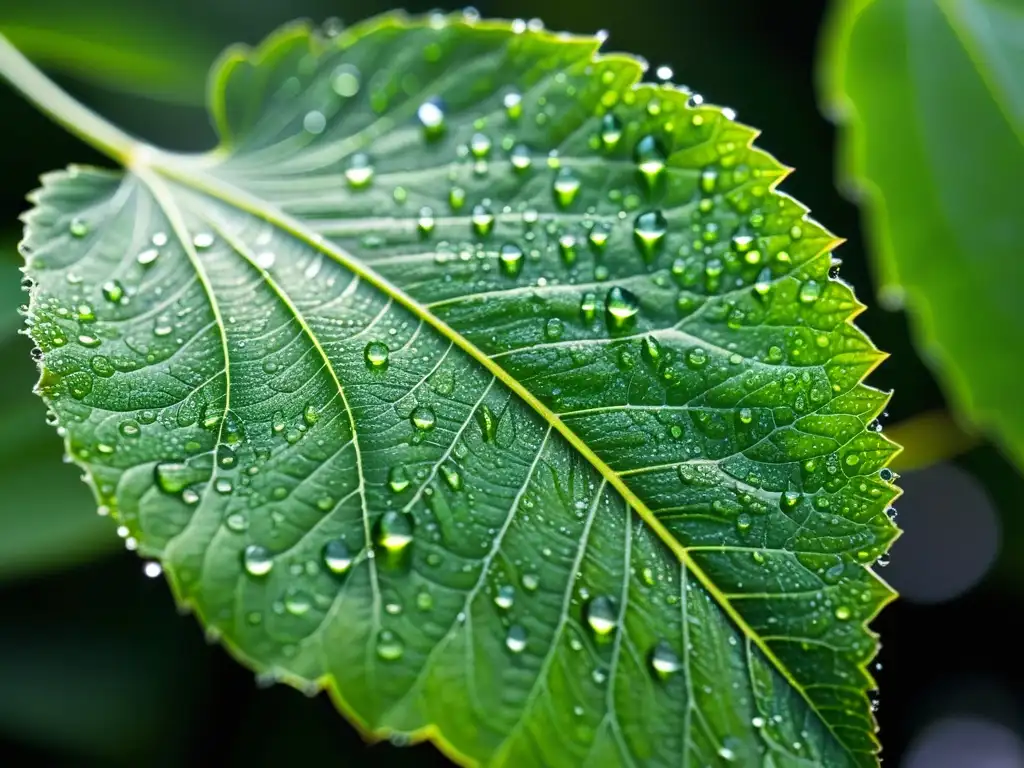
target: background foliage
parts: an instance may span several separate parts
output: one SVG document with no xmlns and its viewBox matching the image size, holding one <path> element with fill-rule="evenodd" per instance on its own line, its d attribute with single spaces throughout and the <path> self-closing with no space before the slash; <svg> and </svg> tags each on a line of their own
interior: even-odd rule
<svg viewBox="0 0 1024 768">
<path fill-rule="evenodd" d="M 0 519 L 0 763 L 24 757 L 50 765 L 184 765 L 196 762 L 254 765 L 347 760 L 359 764 L 448 764 L 429 745 L 402 754 L 387 745 L 366 746 L 323 697 L 311 702 L 282 687 L 259 692 L 251 677 L 217 648 L 206 646 L 194 621 L 178 619 L 165 586 L 141 577 L 139 560 L 119 547 L 108 522 L 95 517 L 87 489 L 59 459 L 60 445 L 44 422 L 44 405 L 27 390 L 36 376 L 26 340 L 17 336 L 16 219 L 40 173 L 73 161 L 105 163 L 10 92 L 0 91 L 2 145 L 19 147 L 4 154 L 5 183 L 0 188 L 0 344 L 4 350 L 1 482 L 6 495 Z M 907 529 L 884 575 L 906 594 L 873 624 L 883 636 L 880 721 L 888 761 L 913 764 L 924 734 L 944 718 L 968 717 L 1015 732 L 1024 712 L 1024 667 L 1003 618 L 1019 608 L 1021 568 L 1012 553 L 1020 537 L 1021 479 L 995 449 L 984 443 L 959 459 L 904 478 L 899 523 Z M 825 8 L 795 0 L 753 5 L 747 0 L 641 0 L 625 5 L 603 0 L 545 3 L 538 0 L 500 0 L 477 3 L 484 16 L 542 16 L 550 28 L 586 31 L 602 27 L 613 31 L 608 47 L 642 54 L 654 65 L 669 64 L 680 79 L 765 131 L 759 144 L 798 170 L 782 188 L 810 205 L 816 218 L 850 240 L 841 250 L 842 275 L 871 307 L 857 323 L 893 356 L 869 380 L 896 392 L 887 426 L 947 406 L 925 360 L 914 348 L 904 314 L 876 308 L 858 210 L 835 190 L 835 130 L 818 112 L 814 73 Z M 334 0 L 186 0 L 154 10 L 123 0 L 95 0 L 86 19 L 72 0 L 39 0 L 0 11 L 0 27 L 82 99 L 107 117 L 159 145 L 188 150 L 208 149 L 214 137 L 201 108 L 203 74 L 216 50 L 233 41 L 256 42 L 277 25 L 298 16 L 355 20 L 389 8 L 389 3 Z M 962 312 L 961 323 L 978 335 L 988 331 L 978 313 Z M 958 568 L 966 574 L 959 588 L 937 589 Z M 431 4 L 408 2 L 409 11 L 427 11 Z"/>
</svg>

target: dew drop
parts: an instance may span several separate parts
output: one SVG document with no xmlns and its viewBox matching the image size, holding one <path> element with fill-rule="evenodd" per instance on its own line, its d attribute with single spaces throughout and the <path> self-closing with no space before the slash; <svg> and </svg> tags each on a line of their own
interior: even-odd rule
<svg viewBox="0 0 1024 768">
<path fill-rule="evenodd" d="M 649 188 L 653 188 L 664 170 L 666 157 L 664 150 L 653 136 L 646 136 L 639 141 L 635 148 L 634 159 L 637 164 L 638 170 L 645 180 Z"/>
<path fill-rule="evenodd" d="M 616 607 L 611 598 L 602 595 L 591 600 L 588 604 L 586 610 L 586 620 L 592 631 L 599 637 L 606 637 L 616 629 L 618 620 Z"/>
<path fill-rule="evenodd" d="M 88 224 L 83 220 L 79 218 L 73 218 L 69 225 L 69 231 L 72 236 L 76 238 L 81 238 L 88 234 L 89 230 Z"/>
<path fill-rule="evenodd" d="M 614 285 L 609 291 L 606 298 L 606 312 L 614 327 L 622 327 L 635 318 L 640 308 L 639 300 L 636 295 L 626 289 Z"/>
<path fill-rule="evenodd" d="M 124 290 L 121 284 L 115 280 L 106 282 L 102 286 L 102 292 L 105 299 L 112 303 L 118 303 L 124 298 Z"/>
<path fill-rule="evenodd" d="M 576 259 L 576 239 L 574 235 L 568 233 L 564 233 L 558 237 L 558 242 L 563 262 L 568 266 L 573 264 Z"/>
<path fill-rule="evenodd" d="M 364 188 L 371 182 L 374 174 L 374 168 L 370 158 L 367 154 L 359 152 L 352 156 L 344 173 L 349 186 L 355 189 Z"/>
<path fill-rule="evenodd" d="M 783 510 L 787 510 L 796 507 L 803 498 L 802 494 L 796 491 L 788 490 L 781 494 L 779 500 L 780 508 Z"/>
<path fill-rule="evenodd" d="M 349 98 L 357 94 L 360 88 L 360 74 L 357 68 L 348 64 L 342 64 L 335 69 L 331 81 L 332 88 L 337 95 L 343 98 Z"/>
<path fill-rule="evenodd" d="M 413 522 L 409 516 L 395 511 L 386 511 L 378 521 L 376 542 L 388 552 L 394 554 L 402 552 L 413 541 Z"/>
<path fill-rule="evenodd" d="M 524 589 L 529 592 L 534 592 L 539 588 L 540 582 L 539 575 L 532 573 L 526 573 L 521 576 L 521 583 Z"/>
<path fill-rule="evenodd" d="M 507 243 L 501 247 L 499 254 L 499 259 L 502 270 L 505 274 L 511 277 L 515 277 L 521 272 L 524 261 L 524 255 L 522 249 L 518 246 L 512 243 Z"/>
<path fill-rule="evenodd" d="M 327 123 L 325 115 L 318 110 L 311 110 L 304 115 L 303 122 L 303 127 L 306 132 L 313 135 L 319 135 L 325 130 Z"/>
<path fill-rule="evenodd" d="M 265 251 L 260 253 L 256 257 L 256 265 L 262 269 L 267 270 L 272 268 L 276 260 L 276 255 L 270 251 Z"/>
<path fill-rule="evenodd" d="M 449 464 L 442 464 L 441 471 L 448 486 L 454 491 L 460 491 L 463 487 L 463 479 L 461 475 L 455 467 Z"/>
<path fill-rule="evenodd" d="M 618 146 L 623 134 L 622 124 L 612 113 L 608 113 L 601 119 L 600 136 L 601 143 L 606 151 L 612 151 Z"/>
<path fill-rule="evenodd" d="M 469 144 L 469 149 L 474 158 L 480 159 L 484 159 L 489 155 L 492 145 L 490 138 L 485 134 L 478 132 L 471 137 Z"/>
<path fill-rule="evenodd" d="M 404 645 L 400 638 L 393 632 L 389 630 L 383 630 L 378 634 L 376 648 L 377 654 L 382 660 L 389 661 L 394 661 L 400 659 L 404 653 Z"/>
<path fill-rule="evenodd" d="M 495 218 L 492 212 L 485 205 L 475 205 L 472 211 L 471 218 L 471 222 L 474 232 L 481 237 L 485 237 L 489 235 L 493 229 Z"/>
<path fill-rule="evenodd" d="M 510 585 L 504 585 L 499 587 L 494 598 L 495 605 L 504 610 L 508 610 L 514 605 L 515 593 L 514 587 Z"/>
<path fill-rule="evenodd" d="M 597 306 L 597 296 L 592 292 L 587 292 L 582 296 L 580 306 L 580 311 L 584 321 L 590 323 L 595 319 Z"/>
<path fill-rule="evenodd" d="M 844 621 L 848 620 L 851 616 L 851 612 L 849 608 L 845 606 L 838 606 L 835 610 L 834 614 L 837 620 Z"/>
<path fill-rule="evenodd" d="M 517 624 L 510 627 L 506 636 L 506 647 L 513 653 L 520 653 L 526 648 L 527 640 L 527 632 L 523 626 Z"/>
<path fill-rule="evenodd" d="M 418 406 L 412 412 L 410 418 L 412 425 L 417 429 L 423 431 L 428 431 L 433 429 L 436 423 L 436 416 L 434 410 L 428 406 Z"/>
<path fill-rule="evenodd" d="M 572 204 L 576 197 L 581 187 L 581 183 L 579 178 L 571 169 L 566 167 L 559 170 L 555 177 L 553 188 L 555 199 L 560 207 L 566 208 Z"/>
<path fill-rule="evenodd" d="M 454 211 L 458 211 L 464 206 L 466 198 L 466 193 L 464 189 L 454 185 L 449 191 L 449 206 Z"/>
<path fill-rule="evenodd" d="M 214 239 L 213 235 L 209 233 L 198 233 L 193 238 L 193 243 L 194 247 L 200 250 L 204 250 L 209 248 L 213 245 Z"/>
<path fill-rule="evenodd" d="M 417 222 L 417 228 L 421 236 L 426 237 L 432 233 L 435 227 L 435 220 L 433 210 L 429 207 L 422 207 L 419 212 L 419 216 Z"/>
<path fill-rule="evenodd" d="M 144 266 L 150 266 L 157 260 L 160 254 L 158 250 L 154 248 L 150 248 L 139 253 L 136 258 L 137 264 Z"/>
<path fill-rule="evenodd" d="M 651 667 L 657 675 L 663 679 L 667 678 L 681 670 L 682 664 L 679 657 L 668 643 L 664 640 L 660 640 L 651 651 L 650 660 Z"/>
<path fill-rule="evenodd" d="M 708 359 L 707 351 L 700 347 L 694 347 L 687 352 L 687 364 L 693 368 L 701 368 L 707 363 Z"/>
<path fill-rule="evenodd" d="M 518 171 L 524 171 L 530 168 L 532 164 L 532 158 L 529 148 L 522 144 L 518 144 L 512 150 L 510 154 L 510 161 L 514 169 Z"/>
<path fill-rule="evenodd" d="M 644 257 L 648 262 L 652 260 L 667 231 L 667 221 L 660 211 L 649 211 L 638 215 L 634 227 L 634 234 L 637 245 Z"/>
<path fill-rule="evenodd" d="M 388 475 L 388 484 L 392 492 L 399 493 L 403 491 L 409 487 L 411 480 L 404 466 L 400 465 L 395 465 L 390 468 Z"/>
<path fill-rule="evenodd" d="M 820 298 L 822 290 L 820 284 L 813 280 L 809 280 L 801 285 L 798 295 L 799 299 L 802 303 L 809 304 L 816 302 Z"/>
<path fill-rule="evenodd" d="M 378 341 L 371 341 L 366 346 L 364 350 L 364 357 L 368 366 L 372 368 L 381 368 L 386 367 L 389 361 L 389 348 L 384 342 Z"/>
<path fill-rule="evenodd" d="M 610 228 L 604 223 L 598 222 L 593 225 L 588 235 L 588 239 L 594 251 L 598 253 L 602 252 L 607 244 L 610 236 Z"/>
<path fill-rule="evenodd" d="M 517 120 L 521 117 L 523 109 L 522 106 L 522 96 L 517 92 L 508 92 L 503 99 L 503 105 L 509 118 L 513 120 Z"/>
<path fill-rule="evenodd" d="M 130 420 L 122 422 L 119 426 L 119 431 L 122 436 L 131 438 L 138 437 L 141 431 L 137 422 Z"/>
<path fill-rule="evenodd" d="M 445 117 L 442 105 L 439 100 L 433 99 L 421 104 L 417 111 L 417 116 L 424 130 L 425 136 L 429 139 L 435 138 L 441 135 L 445 129 Z"/>
<path fill-rule="evenodd" d="M 564 331 L 564 323 L 558 318 L 550 318 L 545 324 L 545 338 L 553 341 L 561 338 Z"/>
<path fill-rule="evenodd" d="M 332 539 L 325 544 L 322 553 L 324 565 L 330 572 L 336 575 L 344 575 L 349 571 L 353 563 L 353 558 L 346 544 L 340 539 Z"/>
<path fill-rule="evenodd" d="M 494 442 L 497 433 L 498 421 L 496 416 L 488 405 L 482 404 L 476 413 L 477 421 L 480 427 L 484 442 Z"/>
<path fill-rule="evenodd" d="M 269 550 L 264 547 L 257 545 L 249 545 L 244 550 L 242 554 L 242 561 L 244 569 L 250 576 L 257 577 L 263 577 L 270 573 L 273 567 L 274 563 L 273 557 Z"/>
</svg>

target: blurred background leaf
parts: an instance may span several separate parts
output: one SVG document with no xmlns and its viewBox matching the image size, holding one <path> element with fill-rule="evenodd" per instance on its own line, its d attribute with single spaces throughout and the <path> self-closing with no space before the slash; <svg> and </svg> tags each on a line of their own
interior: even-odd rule
<svg viewBox="0 0 1024 768">
<path fill-rule="evenodd" d="M 862 201 L 882 302 L 896 307 L 905 300 L 912 315 L 920 350 L 948 387 L 958 409 L 995 434 L 1020 465 L 1024 466 L 1024 408 L 1020 408 L 1021 353 L 1024 349 L 1024 196 L 1019 187 L 1024 174 L 1024 15 L 1024 3 L 1007 0 L 847 0 L 836 5 L 822 60 L 822 101 L 846 130 L 840 156 L 841 173 L 853 196 Z"/>
<path fill-rule="evenodd" d="M 161 5 L 149 6 L 114 0 L 83 3 L 66 0 L 35 0 L 31 3 L 15 4 L 0 10 L 0 31 L 39 66 L 97 84 L 116 91 L 187 105 L 203 105 L 205 76 L 210 59 L 218 51 L 203 29 L 186 24 Z"/>
</svg>

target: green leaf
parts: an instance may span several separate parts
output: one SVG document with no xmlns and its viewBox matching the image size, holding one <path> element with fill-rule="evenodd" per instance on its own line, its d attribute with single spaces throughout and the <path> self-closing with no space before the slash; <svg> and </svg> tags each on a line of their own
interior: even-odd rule
<svg viewBox="0 0 1024 768">
<path fill-rule="evenodd" d="M 223 143 L 212 155 L 186 158 L 128 144 L 108 125 L 91 134 L 51 103 L 49 110 L 130 165 L 126 175 L 79 167 L 47 177 L 28 221 L 32 337 L 45 350 L 40 390 L 66 426 L 68 449 L 144 554 L 161 559 L 177 594 L 237 656 L 262 674 L 312 691 L 322 686 L 367 735 L 433 739 L 459 761 L 494 765 L 665 764 L 874 765 L 877 746 L 867 692 L 876 641 L 864 625 L 892 595 L 869 568 L 897 533 L 885 510 L 897 493 L 884 467 L 896 448 L 869 426 L 888 398 L 859 382 L 883 357 L 849 321 L 863 307 L 829 271 L 835 239 L 775 187 L 787 170 L 751 144 L 755 131 L 674 87 L 638 84 L 643 66 L 630 56 L 598 54 L 599 41 L 462 16 L 415 18 L 389 14 L 325 40 L 302 25 L 283 28 L 254 51 L 231 50 L 214 73 L 211 106 Z"/>
<path fill-rule="evenodd" d="M 112 551 L 116 545 L 106 524 L 93 514 L 88 492 L 79 481 L 80 470 L 60 464 L 61 451 L 52 438 L 52 429 L 47 426 L 37 400 L 32 396 L 33 368 L 25 356 L 30 344 L 14 333 L 21 321 L 17 308 L 27 297 L 19 288 L 20 275 L 12 264 L 0 262 L 0 357 L 8 361 L 9 371 L 0 382 L 0 485 L 4 490 L 4 504 L 0 506 L 0 581 L 68 567 Z"/>
<path fill-rule="evenodd" d="M 846 128 L 841 171 L 862 198 L 882 297 L 898 306 L 904 299 L 915 323 L 919 345 L 934 364 L 960 410 L 997 436 L 1019 464 L 1024 463 L 1024 415 L 1018 405 L 1019 369 L 1016 361 L 1024 347 L 1020 294 L 1024 279 L 1024 202 L 1018 188 L 1024 172 L 1024 84 L 1018 76 L 1024 64 L 1020 41 L 1024 32 L 1024 11 L 1019 3 L 997 0 L 914 2 L 907 0 L 862 0 L 838 3 L 822 68 L 824 102 Z"/>
</svg>

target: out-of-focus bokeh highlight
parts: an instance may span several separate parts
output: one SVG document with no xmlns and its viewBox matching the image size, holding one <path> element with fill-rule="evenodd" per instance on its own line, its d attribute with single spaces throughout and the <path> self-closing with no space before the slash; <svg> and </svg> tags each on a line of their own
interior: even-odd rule
<svg viewBox="0 0 1024 768">
<path fill-rule="evenodd" d="M 828 2 L 733 0 L 496 0 L 475 5 L 484 16 L 542 18 L 549 28 L 580 32 L 611 31 L 606 48 L 640 54 L 654 66 L 666 65 L 708 101 L 736 109 L 739 119 L 763 130 L 760 145 L 797 170 L 782 188 L 810 206 L 815 217 L 844 237 L 842 274 L 869 308 L 857 321 L 891 357 L 868 382 L 896 392 L 884 426 L 907 443 L 897 521 L 905 530 L 882 574 L 904 595 L 873 623 L 884 642 L 875 675 L 882 689 L 878 714 L 887 765 L 920 768 L 1024 766 L 1024 656 L 1013 618 L 1024 604 L 1024 479 L 995 447 L 964 426 L 933 377 L 930 361 L 914 346 L 905 313 L 879 308 L 859 210 L 836 190 L 836 130 L 819 109 L 815 70 Z M 0 355 L 0 761 L 0 765 L 94 766 L 279 765 L 449 765 L 431 746 L 367 745 L 322 696 L 312 701 L 285 687 L 264 690 L 217 646 L 205 643 L 196 621 L 177 616 L 169 592 L 115 536 L 112 523 L 97 516 L 88 490 L 61 459 L 61 445 L 31 389 L 36 373 L 16 309 L 23 300 L 16 248 L 26 193 L 37 186 L 39 174 L 73 162 L 110 165 L 0 85 Z M 214 137 L 202 105 L 206 70 L 223 47 L 237 41 L 254 43 L 281 23 L 300 17 L 354 21 L 395 6 L 382 0 L 192 0 L 154 4 L 120 0 L 0 2 L 0 30 L 76 96 L 114 122 L 154 143 L 178 150 L 208 150 Z M 409 11 L 431 11 L 431 3 L 407 2 Z M 976 318 L 964 310 L 958 321 L 969 326 Z M 1019 350 L 1006 350 L 1024 370 Z"/>
</svg>

